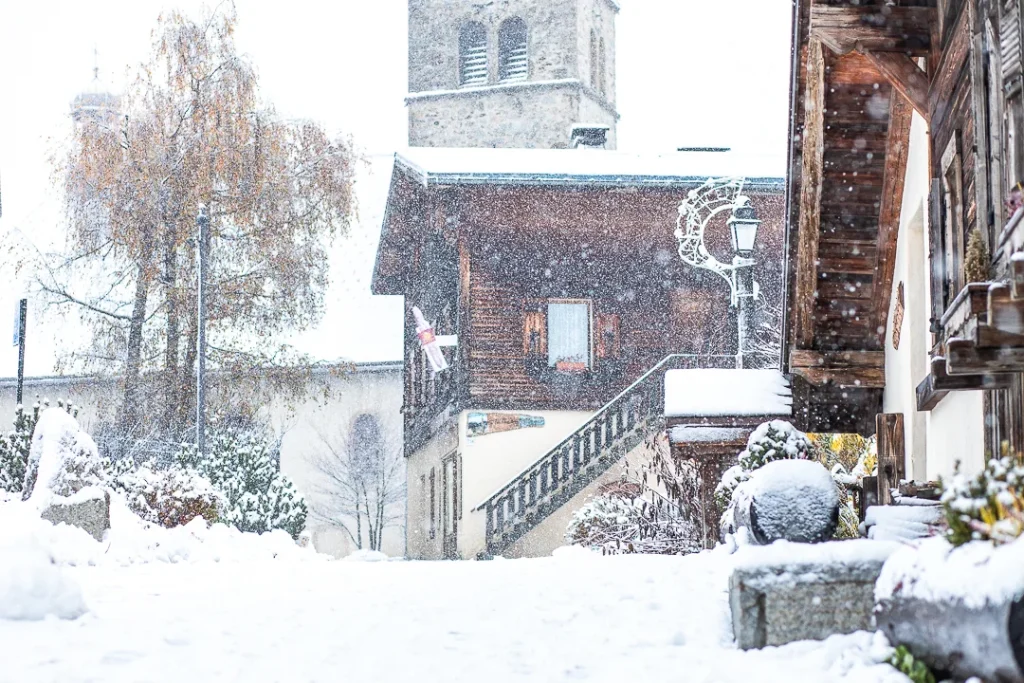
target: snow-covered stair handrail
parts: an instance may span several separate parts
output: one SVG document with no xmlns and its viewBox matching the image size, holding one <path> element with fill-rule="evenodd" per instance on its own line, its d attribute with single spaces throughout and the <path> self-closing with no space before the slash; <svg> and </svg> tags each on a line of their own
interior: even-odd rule
<svg viewBox="0 0 1024 683">
<path fill-rule="evenodd" d="M 708 367 L 735 367 L 735 356 L 705 356 L 674 354 L 667 356 L 600 409 L 580 427 L 473 509 L 485 512 L 487 554 L 498 555 L 584 488 L 642 441 L 664 426 L 664 376 L 669 369 Z"/>
</svg>

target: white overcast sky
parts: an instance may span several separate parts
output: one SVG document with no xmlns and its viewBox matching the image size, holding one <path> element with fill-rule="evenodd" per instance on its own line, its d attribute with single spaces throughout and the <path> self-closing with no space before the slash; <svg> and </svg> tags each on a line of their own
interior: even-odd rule
<svg viewBox="0 0 1024 683">
<path fill-rule="evenodd" d="M 669 152 L 680 146 L 728 146 L 745 153 L 777 157 L 780 175 L 784 172 L 788 115 L 791 0 L 620 0 L 617 36 L 619 150 L 634 152 Z M 51 185 L 48 155 L 69 124 L 69 101 L 91 82 L 94 46 L 98 51 L 102 79 L 115 90 L 124 87 L 129 71 L 147 58 L 155 20 L 162 10 L 177 7 L 196 16 L 212 3 L 195 0 L 0 0 L 0 181 L 3 189 L 0 240 L 16 235 L 41 245 L 60 234 L 60 217 Z M 404 145 L 407 131 L 404 101 L 407 81 L 406 0 L 288 0 L 237 0 L 239 49 L 250 57 L 259 72 L 262 96 L 286 116 L 317 119 L 330 130 L 352 135 L 360 150 L 379 161 Z M 326 317 L 317 330 L 301 335 L 298 345 L 325 359 L 345 357 L 360 361 L 401 359 L 401 304 L 396 298 L 372 298 L 368 286 L 387 174 L 378 172 L 359 189 L 362 221 L 349 242 L 338 245 Z M 29 374 L 51 374 L 60 322 L 45 312 L 32 311 L 27 364 Z M 16 369 L 9 328 L 19 284 L 8 286 L 9 269 L 0 268 L 0 376 L 11 376 Z"/>
</svg>

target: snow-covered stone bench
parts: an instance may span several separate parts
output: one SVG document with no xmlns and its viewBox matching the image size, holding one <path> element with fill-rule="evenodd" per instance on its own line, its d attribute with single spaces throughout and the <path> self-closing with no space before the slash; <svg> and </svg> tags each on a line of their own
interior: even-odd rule
<svg viewBox="0 0 1024 683">
<path fill-rule="evenodd" d="M 734 636 L 741 650 L 781 645 L 798 640 L 820 640 L 832 635 L 872 629 L 875 584 L 885 561 L 900 545 L 894 543 L 862 539 L 812 544 L 779 541 L 767 546 L 744 546 L 737 551 L 729 588 Z"/>
</svg>

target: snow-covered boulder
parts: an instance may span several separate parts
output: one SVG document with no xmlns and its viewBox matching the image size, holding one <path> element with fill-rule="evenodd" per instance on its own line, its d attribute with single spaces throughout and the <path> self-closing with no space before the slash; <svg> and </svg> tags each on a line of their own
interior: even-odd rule
<svg viewBox="0 0 1024 683">
<path fill-rule="evenodd" d="M 780 540 L 807 543 L 823 542 L 832 538 L 838 525 L 839 497 L 835 484 L 827 469 L 819 463 L 808 460 L 778 460 L 767 464 L 753 472 L 749 480 L 740 484 L 733 495 L 733 500 L 723 520 L 723 533 L 736 533 L 742 528 L 747 528 L 751 539 L 756 543 L 767 544 Z"/>
<path fill-rule="evenodd" d="M 29 500 L 39 508 L 45 507 L 51 496 L 72 496 L 87 487 L 102 484 L 104 478 L 102 462 L 98 454 L 97 446 L 91 437 L 81 429 L 76 419 L 62 408 L 48 408 L 41 413 L 35 427 L 27 464 L 23 500 Z"/>
<path fill-rule="evenodd" d="M 70 496 L 52 496 L 49 503 L 40 513 L 41 518 L 56 525 L 62 523 L 81 528 L 99 541 L 103 540 L 104 534 L 110 527 L 110 493 L 102 488 L 93 486 L 85 488 Z"/>
<path fill-rule="evenodd" d="M 832 635 L 873 629 L 874 587 L 886 559 L 899 548 L 899 544 L 859 539 L 815 544 L 794 543 L 779 541 L 767 546 L 746 546 L 737 551 L 729 586 L 729 595 L 734 635 L 739 648 L 748 649 L 780 645 L 800 640 L 822 640 Z"/>
</svg>

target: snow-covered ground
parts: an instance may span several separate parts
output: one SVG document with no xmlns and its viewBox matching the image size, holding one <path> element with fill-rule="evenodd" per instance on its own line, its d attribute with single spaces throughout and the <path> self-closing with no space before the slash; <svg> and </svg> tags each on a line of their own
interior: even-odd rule
<svg viewBox="0 0 1024 683">
<path fill-rule="evenodd" d="M 604 557 L 572 548 L 545 559 L 480 562 L 326 561 L 311 552 L 245 553 L 243 562 L 227 554 L 195 553 L 185 561 L 168 562 L 151 553 L 146 563 L 128 565 L 95 557 L 96 565 L 61 566 L 65 575 L 80 585 L 88 611 L 75 620 L 0 621 L 0 681 L 419 681 L 560 681 L 564 680 L 775 681 L 907 681 L 890 667 L 878 664 L 888 653 L 883 639 L 866 633 L 743 653 L 732 646 L 725 589 L 731 556 L 721 551 L 686 557 L 636 556 Z"/>
</svg>

